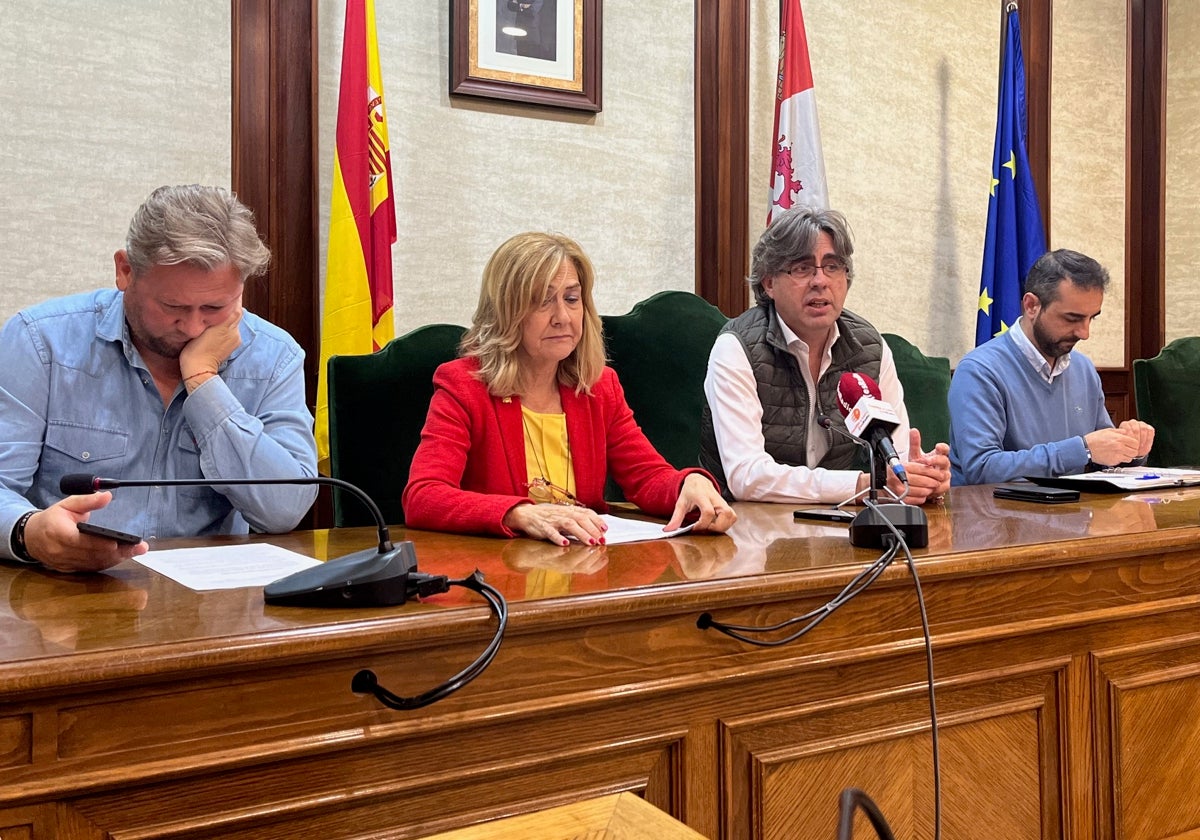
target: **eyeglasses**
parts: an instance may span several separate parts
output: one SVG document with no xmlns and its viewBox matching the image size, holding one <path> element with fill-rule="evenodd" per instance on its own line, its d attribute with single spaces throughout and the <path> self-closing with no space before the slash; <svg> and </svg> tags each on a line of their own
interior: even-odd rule
<svg viewBox="0 0 1200 840">
<path fill-rule="evenodd" d="M 574 494 L 542 477 L 536 477 L 523 485 L 529 490 L 529 494 L 536 502 L 580 507 L 584 506 Z"/>
<path fill-rule="evenodd" d="M 847 275 L 847 266 L 845 262 L 838 260 L 829 260 L 819 265 L 809 262 L 800 263 L 782 272 L 800 280 L 810 280 L 815 276 L 819 268 L 827 278 L 835 280 L 842 279 Z"/>
</svg>

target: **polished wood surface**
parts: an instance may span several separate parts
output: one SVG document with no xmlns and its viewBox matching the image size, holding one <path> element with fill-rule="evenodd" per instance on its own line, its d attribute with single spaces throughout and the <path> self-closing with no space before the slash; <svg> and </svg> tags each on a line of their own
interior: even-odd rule
<svg viewBox="0 0 1200 840">
<path fill-rule="evenodd" d="M 741 505 L 733 532 L 598 549 L 398 530 L 392 537 L 412 539 L 423 571 L 461 577 L 477 568 L 511 601 L 510 629 L 497 658 L 481 677 L 448 699 L 418 712 L 395 712 L 349 689 L 352 675 L 367 666 L 396 694 L 418 694 L 460 670 L 483 649 L 495 625 L 484 603 L 465 589 L 392 609 L 320 610 L 264 606 L 259 588 L 194 593 L 131 561 L 101 575 L 74 578 L 21 567 L 0 572 L 0 838 L 414 837 L 629 790 L 708 837 L 825 838 L 834 836 L 837 794 L 853 784 L 878 801 L 899 837 L 931 837 L 931 765 L 923 647 L 912 579 L 900 561 L 814 631 L 791 645 L 758 649 L 695 626 L 701 612 L 742 625 L 775 622 L 822 605 L 878 554 L 849 546 L 844 525 L 793 521 L 791 505 Z M 1086 495 L 1081 503 L 1051 506 L 995 500 L 986 488 L 955 488 L 944 506 L 929 508 L 930 546 L 914 551 L 934 636 L 947 838 L 1169 837 L 1200 829 L 1195 809 L 1179 808 L 1200 765 L 1200 665 L 1200 489 L 1131 497 Z M 269 541 L 320 558 L 373 545 L 373 528 L 295 533 Z"/>
<path fill-rule="evenodd" d="M 636 795 L 626 792 L 553 808 L 531 814 L 520 815 L 436 835 L 429 840 L 578 840 L 704 840 L 702 836 L 650 805 Z"/>
</svg>

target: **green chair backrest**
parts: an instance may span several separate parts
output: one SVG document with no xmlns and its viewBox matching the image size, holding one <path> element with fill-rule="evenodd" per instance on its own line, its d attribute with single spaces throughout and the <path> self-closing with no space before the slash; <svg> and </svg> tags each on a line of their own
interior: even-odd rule
<svg viewBox="0 0 1200 840">
<path fill-rule="evenodd" d="M 950 418 L 948 404 L 948 394 L 951 377 L 951 370 L 948 358 L 926 356 L 917 347 L 898 335 L 884 333 L 883 337 L 892 351 L 897 370 L 897 374 L 904 391 L 904 401 L 909 417 L 911 426 L 920 430 L 923 449 L 928 451 L 936 443 L 949 441 Z"/>
<path fill-rule="evenodd" d="M 628 314 L 602 316 L 609 362 L 619 376 L 634 417 L 654 447 L 677 469 L 698 465 L 701 414 L 704 403 L 703 383 L 710 351 L 717 335 L 728 319 L 717 308 L 690 292 L 664 290 L 635 305 Z M 606 495 L 611 500 L 621 499 L 620 491 L 610 482 Z"/>
<path fill-rule="evenodd" d="M 1184 337 L 1171 342 L 1155 358 L 1133 360 L 1133 370 L 1137 417 L 1155 427 L 1155 437 L 1148 461 L 1150 465 L 1167 467 L 1184 466 L 1200 467 L 1200 413 L 1197 409 L 1197 402 L 1200 397 L 1200 337 Z"/>
<path fill-rule="evenodd" d="M 356 356 L 332 356 L 328 362 L 328 380 L 331 475 L 360 487 L 378 504 L 388 524 L 403 524 L 401 498 L 433 393 L 432 376 L 438 366 L 457 357 L 457 346 L 466 328 L 457 325 L 438 324 L 421 327 L 395 339 L 375 354 Z M 358 499 L 334 489 L 334 527 L 375 524 L 373 518 Z"/>
</svg>

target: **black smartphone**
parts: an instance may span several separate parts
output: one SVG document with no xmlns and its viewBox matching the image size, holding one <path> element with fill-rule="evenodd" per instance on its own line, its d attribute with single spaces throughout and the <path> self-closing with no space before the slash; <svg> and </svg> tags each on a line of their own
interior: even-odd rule
<svg viewBox="0 0 1200 840">
<path fill-rule="evenodd" d="M 842 522 L 850 523 L 854 518 L 856 513 L 838 508 L 814 508 L 794 510 L 794 519 L 810 519 L 823 521 Z"/>
<path fill-rule="evenodd" d="M 1040 486 L 1029 484 L 1003 484 L 994 488 L 993 497 L 1047 504 L 1053 504 L 1079 501 L 1080 495 L 1078 490 Z"/>
<path fill-rule="evenodd" d="M 140 537 L 132 534 L 86 522 L 81 522 L 77 524 L 77 529 L 82 533 L 93 535 L 114 540 L 121 544 L 135 545 L 141 541 Z"/>
</svg>

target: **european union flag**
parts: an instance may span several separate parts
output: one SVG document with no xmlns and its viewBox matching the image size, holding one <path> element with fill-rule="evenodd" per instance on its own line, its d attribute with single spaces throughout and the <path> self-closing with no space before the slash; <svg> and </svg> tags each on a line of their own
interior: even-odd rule
<svg viewBox="0 0 1200 840">
<path fill-rule="evenodd" d="M 1025 76 L 1018 14 L 1014 4 L 1010 4 L 1000 72 L 1000 93 L 983 261 L 976 335 L 976 346 L 1012 327 L 1020 316 L 1023 280 L 1031 266 L 1047 249 L 1038 201 L 1028 163 L 1026 148 Z"/>
</svg>

